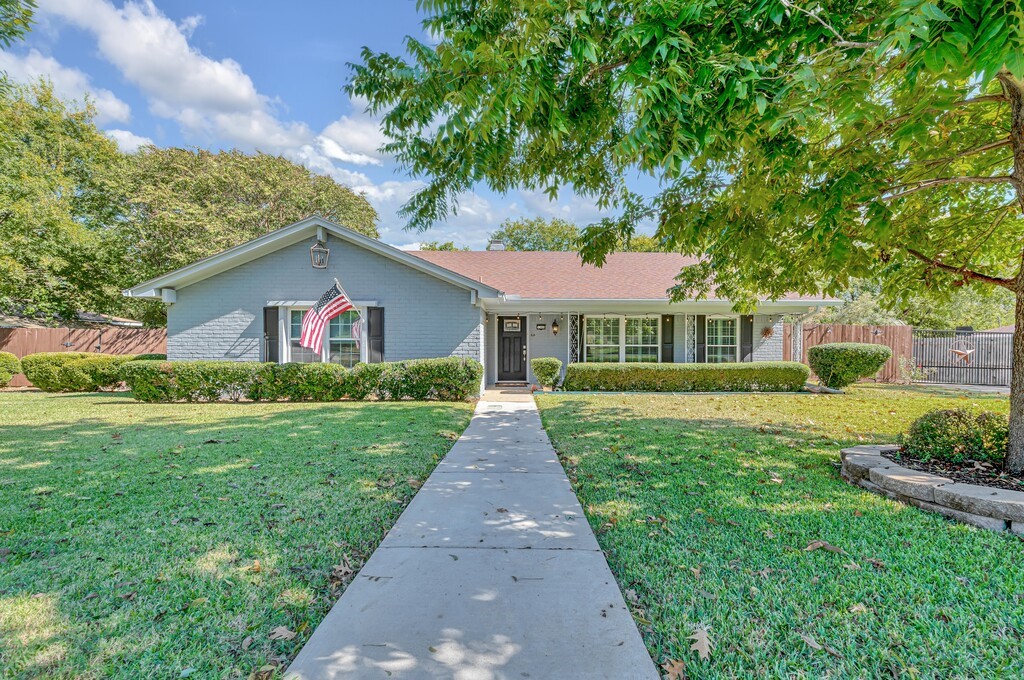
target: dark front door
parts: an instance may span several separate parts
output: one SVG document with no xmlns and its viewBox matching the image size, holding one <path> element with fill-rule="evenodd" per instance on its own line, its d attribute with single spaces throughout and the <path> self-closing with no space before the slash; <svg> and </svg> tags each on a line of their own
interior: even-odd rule
<svg viewBox="0 0 1024 680">
<path fill-rule="evenodd" d="M 498 333 L 499 337 L 498 364 L 497 381 L 510 381 L 525 382 L 527 378 L 526 361 L 526 317 L 498 317 L 499 326 Z"/>
</svg>

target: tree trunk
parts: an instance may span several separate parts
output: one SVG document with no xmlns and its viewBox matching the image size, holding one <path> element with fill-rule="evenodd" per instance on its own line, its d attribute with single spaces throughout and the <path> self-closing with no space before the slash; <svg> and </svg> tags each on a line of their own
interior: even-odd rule
<svg viewBox="0 0 1024 680">
<path fill-rule="evenodd" d="M 1013 339 L 1009 432 L 1009 439 L 1006 466 L 1011 473 L 1018 474 L 1024 473 L 1024 256 L 1021 268 L 1017 274 L 1014 289 L 1016 296 L 1015 323 Z M 1019 204 L 1024 212 L 1024 82 L 1010 75 L 1005 70 L 997 75 L 1010 102 L 1010 127 L 1009 134 L 1014 160 L 1013 178 L 1012 183 Z"/>
<path fill-rule="evenodd" d="M 1005 466 L 1011 473 L 1018 474 L 1024 473 L 1024 289 L 1019 284 L 1016 291 L 1015 325 L 1012 343 L 1012 363 L 1008 452 Z"/>
</svg>

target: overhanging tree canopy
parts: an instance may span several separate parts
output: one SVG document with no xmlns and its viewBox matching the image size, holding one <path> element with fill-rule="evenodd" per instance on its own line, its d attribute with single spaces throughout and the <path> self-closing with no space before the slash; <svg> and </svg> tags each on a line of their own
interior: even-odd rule
<svg viewBox="0 0 1024 680">
<path fill-rule="evenodd" d="M 597 263 L 644 220 L 655 221 L 662 244 L 705 259 L 685 272 L 677 293 L 700 294 L 713 285 L 740 306 L 790 291 L 839 293 L 854 277 L 883 279 L 888 296 L 983 283 L 1009 288 L 1024 299 L 1024 240 L 1024 9 L 1014 0 L 871 0 L 863 1 L 737 0 L 727 3 L 692 0 L 421 0 L 429 32 L 442 37 L 436 47 L 409 38 L 407 58 L 366 51 L 348 88 L 382 114 L 391 152 L 427 185 L 404 208 L 412 228 L 425 228 L 454 209 L 457 196 L 482 180 L 498 192 L 521 187 L 553 193 L 565 184 L 617 215 L 586 230 L 583 253 Z M 1015 372 L 1011 462 L 1024 469 L 1024 369 Z M 631 191 L 625 179 L 638 170 L 656 177 L 661 189 L 650 196 Z M 1024 303 L 1018 303 L 1017 356 L 1024 365 Z"/>
</svg>

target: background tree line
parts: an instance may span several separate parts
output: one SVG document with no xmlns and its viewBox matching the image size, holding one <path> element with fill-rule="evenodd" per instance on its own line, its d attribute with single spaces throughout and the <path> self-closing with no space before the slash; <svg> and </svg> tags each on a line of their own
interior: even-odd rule
<svg viewBox="0 0 1024 680">
<path fill-rule="evenodd" d="M 3 313 L 67 319 L 84 310 L 138 318 L 149 324 L 162 324 L 166 318 L 162 304 L 124 298 L 120 290 L 238 244 L 315 213 L 376 238 L 377 213 L 363 196 L 323 175 L 318 175 L 282 157 L 229 150 L 217 153 L 199 149 L 145 147 L 134 153 L 123 153 L 93 122 L 95 112 L 89 104 L 77 109 L 55 96 L 47 81 L 30 86 L 8 85 L 0 90 L 0 309 Z"/>
</svg>

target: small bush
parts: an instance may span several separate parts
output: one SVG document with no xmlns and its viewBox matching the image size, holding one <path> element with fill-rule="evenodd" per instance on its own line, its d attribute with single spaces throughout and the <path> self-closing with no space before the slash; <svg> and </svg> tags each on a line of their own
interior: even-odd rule
<svg viewBox="0 0 1024 680">
<path fill-rule="evenodd" d="M 131 361 L 135 361 L 158 360 L 163 361 L 167 359 L 166 354 L 158 354 L 155 353 L 151 354 L 141 354 L 132 356 Z"/>
<path fill-rule="evenodd" d="M 57 381 L 61 392 L 90 392 L 115 389 L 123 382 L 121 366 L 134 359 L 133 355 L 91 355 L 67 362 L 60 366 L 57 371 Z"/>
<path fill-rule="evenodd" d="M 647 364 L 573 363 L 568 366 L 562 388 L 569 391 L 712 392 L 721 391 L 798 391 L 803 387 L 809 375 L 809 368 L 797 362 L 748 362 L 713 364 Z"/>
<path fill-rule="evenodd" d="M 892 356 L 892 350 L 884 345 L 861 343 L 828 343 L 814 346 L 808 349 L 808 363 L 823 385 L 835 389 L 840 389 L 848 386 L 860 379 L 874 376 Z"/>
<path fill-rule="evenodd" d="M 938 460 L 953 463 L 961 463 L 970 460 L 1001 464 L 1007 454 L 1008 432 L 1008 417 L 992 412 L 975 412 L 963 408 L 932 411 L 915 420 L 903 440 L 904 453 L 912 458 L 924 461 Z"/>
<path fill-rule="evenodd" d="M 98 356 L 94 353 L 76 352 L 43 352 L 28 355 L 22 358 L 21 363 L 23 371 L 30 382 L 39 389 L 48 392 L 58 392 L 65 391 L 60 377 L 60 370 L 66 364 L 79 359 Z"/>
<path fill-rule="evenodd" d="M 22 371 L 21 363 L 17 357 L 12 353 L 0 351 L 0 388 L 7 387 L 10 383 L 14 375 Z"/>
<path fill-rule="evenodd" d="M 561 373 L 562 363 L 559 359 L 551 357 L 540 357 L 531 360 L 531 366 L 533 373 L 540 384 L 544 387 L 554 388 L 557 384 Z"/>
<path fill-rule="evenodd" d="M 416 399 L 463 400 L 478 393 L 483 370 L 479 362 L 452 357 L 392 363 L 360 364 L 350 371 L 338 365 L 317 363 L 280 365 L 263 363 L 216 361 L 176 362 L 162 361 L 135 361 L 123 363 L 122 374 L 137 399 L 150 402 L 237 400 L 243 397 L 258 401 L 292 400 L 335 401 L 345 398 L 360 399 L 371 397 L 384 400 Z"/>
</svg>

